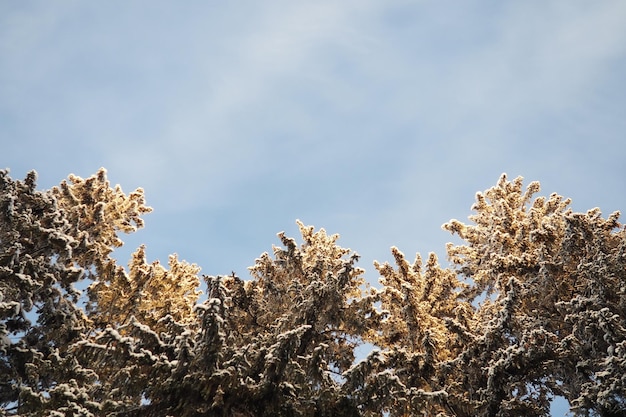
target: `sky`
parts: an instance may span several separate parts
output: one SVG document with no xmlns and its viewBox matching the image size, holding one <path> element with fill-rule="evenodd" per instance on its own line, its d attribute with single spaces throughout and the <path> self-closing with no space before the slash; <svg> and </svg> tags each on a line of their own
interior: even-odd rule
<svg viewBox="0 0 626 417">
<path fill-rule="evenodd" d="M 123 238 L 127 245 L 115 254 L 123 265 L 137 246 L 145 242 L 149 260 L 164 259 L 171 253 L 200 266 L 206 275 L 237 273 L 244 278 L 257 257 L 279 243 L 277 232 L 298 238 L 296 219 L 342 236 L 338 243 L 359 253 L 369 281 L 378 282 L 372 261 L 392 261 L 390 246 L 396 246 L 410 258 L 416 253 L 435 252 L 445 264 L 445 243 L 455 239 L 440 227 L 452 218 L 467 221 L 476 193 L 494 186 L 502 173 L 542 183 L 541 196 L 555 192 L 572 199 L 576 212 L 599 206 L 604 214 L 626 209 L 626 94 L 626 1 L 420 1 L 398 0 L 183 2 L 155 1 L 0 1 L 0 168 L 10 168 L 12 178 L 23 178 L 32 168 L 38 172 L 40 189 L 51 188 L 72 173 L 86 178 L 105 166 L 112 184 L 120 184 L 127 193 L 141 186 L 154 212 L 145 216 L 145 229 Z M 564 415 L 565 405 L 557 404 L 552 415 Z"/>
</svg>

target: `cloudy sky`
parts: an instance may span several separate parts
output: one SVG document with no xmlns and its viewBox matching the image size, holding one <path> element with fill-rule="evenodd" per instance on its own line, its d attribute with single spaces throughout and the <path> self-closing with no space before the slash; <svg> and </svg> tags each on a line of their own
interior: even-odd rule
<svg viewBox="0 0 626 417">
<path fill-rule="evenodd" d="M 152 2 L 0 1 L 0 167 L 10 168 L 12 177 L 21 178 L 31 169 L 38 171 L 40 188 L 50 188 L 72 173 L 85 177 L 106 166 L 111 182 L 128 192 L 142 186 L 154 212 L 146 216 L 146 228 L 126 239 L 126 249 L 118 254 L 122 263 L 139 243 L 147 243 L 149 259 L 165 259 L 170 252 L 201 266 L 205 274 L 247 274 L 246 267 L 277 242 L 277 231 L 297 237 L 296 218 L 342 236 L 339 243 L 360 253 L 370 281 L 377 282 L 372 260 L 390 260 L 389 246 L 396 245 L 407 254 L 436 252 L 445 263 L 444 244 L 452 238 L 440 226 L 452 218 L 467 219 L 476 192 L 493 186 L 502 172 L 542 182 L 542 194 L 558 193 L 572 198 L 575 211 L 599 206 L 605 214 L 626 208 L 626 94 L 626 3 L 622 1 L 483 1 L 443 2 L 398 0 L 183 2 Z"/>
</svg>

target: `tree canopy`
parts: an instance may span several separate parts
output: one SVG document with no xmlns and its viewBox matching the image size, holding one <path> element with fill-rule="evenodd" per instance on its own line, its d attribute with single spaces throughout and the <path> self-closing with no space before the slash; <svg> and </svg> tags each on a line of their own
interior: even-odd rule
<svg viewBox="0 0 626 417">
<path fill-rule="evenodd" d="M 336 244 L 339 237 L 299 222 L 300 242 L 279 232 L 279 244 L 253 262 L 249 277 L 199 275 L 200 269 L 171 255 L 166 266 L 147 260 L 145 246 L 138 247 L 127 266 L 120 266 L 110 254 L 123 243 L 119 235 L 144 227 L 142 216 L 150 211 L 141 188 L 127 195 L 119 186 L 111 187 L 104 169 L 86 179 L 74 176 L 49 190 L 37 190 L 35 171 L 22 180 L 12 180 L 7 170 L 0 171 L 0 415 L 47 416 L 386 416 L 547 416 L 554 396 L 566 397 L 574 415 L 615 416 L 626 414 L 626 228 L 618 222 L 619 212 L 604 218 L 597 207 L 585 213 L 572 212 L 570 201 L 558 195 L 538 196 L 539 182 L 524 187 L 521 176 L 511 181 L 503 174 L 495 186 L 477 195 L 468 224 L 454 219 L 442 226 L 463 241 L 446 247 L 450 266 L 442 266 L 433 252 L 424 262 L 419 253 L 411 263 L 397 247 L 391 249 L 395 264 L 375 264 L 380 286 L 369 287 L 357 253 Z M 355 349 L 370 345 L 370 354 L 357 356 Z"/>
</svg>

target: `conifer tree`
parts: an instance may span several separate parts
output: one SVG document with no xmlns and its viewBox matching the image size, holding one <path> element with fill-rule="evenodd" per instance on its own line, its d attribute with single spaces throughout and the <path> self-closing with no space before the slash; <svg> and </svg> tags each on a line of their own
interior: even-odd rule
<svg viewBox="0 0 626 417">
<path fill-rule="evenodd" d="M 375 263 L 381 288 L 369 288 L 355 252 L 337 245 L 338 237 L 298 222 L 302 243 L 279 233 L 280 245 L 259 257 L 249 269 L 250 277 L 199 275 L 200 268 L 170 256 L 167 268 L 157 261 L 149 262 L 144 244 L 136 250 L 127 266 L 120 266 L 111 255 L 123 243 L 119 232 L 130 233 L 143 226 L 143 215 L 149 212 L 141 188 L 127 195 L 117 186 L 111 188 L 104 169 L 86 179 L 73 176 L 50 190 L 37 191 L 34 171 L 22 181 L 11 180 L 7 171 L 0 171 L 0 415 L 49 416 L 57 415 L 216 416 L 547 416 L 554 396 L 566 397 L 575 416 L 616 416 L 626 412 L 626 229 L 618 222 L 619 212 L 603 218 L 598 208 L 575 214 L 562 196 L 536 197 L 540 183 L 532 182 L 524 189 L 521 177 L 510 182 L 504 174 L 493 188 L 477 195 L 469 225 L 453 219 L 442 227 L 461 238 L 463 244 L 446 246 L 451 266 L 442 266 L 434 253 L 410 263 L 398 248 L 391 248 L 395 265 Z M 354 350 L 367 342 L 373 349 L 364 357 L 356 357 Z"/>
<path fill-rule="evenodd" d="M 626 327 L 626 229 L 618 222 L 619 211 L 603 219 L 598 208 L 583 213 L 575 213 L 569 208 L 570 200 L 553 193 L 549 198 L 532 198 L 539 189 L 539 182 L 531 183 L 524 192 L 521 177 L 510 183 L 503 174 L 496 186 L 478 195 L 471 226 L 454 220 L 443 227 L 457 234 L 468 243 L 462 246 L 449 245 L 448 253 L 459 272 L 473 282 L 467 298 L 475 304 L 479 297 L 484 297 L 477 311 L 477 337 L 463 356 L 480 360 L 482 366 L 475 366 L 476 373 L 466 372 L 473 380 L 471 386 L 480 387 L 475 404 L 486 408 L 486 415 L 546 415 L 549 406 L 548 401 L 554 395 L 561 395 L 568 399 L 574 411 L 584 415 L 590 412 L 599 416 L 622 415 L 626 410 Z"/>
</svg>

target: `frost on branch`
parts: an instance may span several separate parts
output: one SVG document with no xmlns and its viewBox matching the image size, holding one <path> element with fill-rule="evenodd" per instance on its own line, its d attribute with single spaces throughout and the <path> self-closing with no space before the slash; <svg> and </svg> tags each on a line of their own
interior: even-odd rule
<svg viewBox="0 0 626 417">
<path fill-rule="evenodd" d="M 171 256 L 167 265 L 147 261 L 145 245 L 138 248 L 125 268 L 109 256 L 122 242 L 118 234 L 144 225 L 140 216 L 148 212 L 141 189 L 126 196 L 119 187 L 110 188 L 104 169 L 86 180 L 74 176 L 50 191 L 37 191 L 34 171 L 23 181 L 13 181 L 6 171 L 0 171 L 0 415 L 268 416 L 548 416 L 551 398 L 558 395 L 567 398 L 575 415 L 613 416 L 626 414 L 626 229 L 618 222 L 619 212 L 603 218 L 598 208 L 575 214 L 558 194 L 538 198 L 539 183 L 524 188 L 521 177 L 511 182 L 503 175 L 494 187 L 477 195 L 469 225 L 455 219 L 443 226 L 465 242 L 446 247 L 452 268 L 441 266 L 435 255 L 409 263 L 400 250 L 392 247 L 394 265 L 376 263 L 381 289 L 368 289 L 356 253 L 337 245 L 338 237 L 298 222 L 302 243 L 279 233 L 280 245 L 261 255 L 250 269 L 250 280 L 229 276 L 204 276 L 208 297 L 199 303 L 199 268 Z M 355 349 L 366 342 L 374 349 L 363 357 L 355 357 Z"/>
<path fill-rule="evenodd" d="M 99 278 L 90 286 L 88 291 L 91 301 L 88 307 L 90 318 L 100 325 L 112 324 L 125 325 L 132 316 L 156 331 L 163 330 L 158 321 L 168 315 L 175 321 L 186 324 L 192 323 L 195 319 L 193 311 L 200 293 L 198 275 L 200 268 L 178 260 L 176 254 L 169 257 L 169 270 L 165 268 L 157 261 L 150 264 L 146 260 L 145 246 L 141 245 L 132 256 L 129 266 L 129 272 L 120 267 L 114 269 L 111 274 Z"/>
<path fill-rule="evenodd" d="M 24 181 L 13 181 L 6 171 L 0 171 L 0 341 L 0 406 L 10 405 L 7 410 L 28 413 L 50 406 L 61 409 L 68 407 L 86 412 L 95 408 L 83 390 L 93 382 L 94 374 L 77 366 L 67 351 L 69 344 L 82 337 L 89 324 L 88 319 L 76 303 L 80 293 L 73 285 L 85 277 L 85 271 L 74 263 L 80 244 L 72 233 L 73 225 L 60 208 L 57 200 L 50 192 L 36 191 L 36 172 L 30 172 Z M 57 395 L 60 389 L 58 381 L 75 381 L 62 392 L 71 392 L 72 396 Z"/>
<path fill-rule="evenodd" d="M 115 263 L 109 256 L 114 249 L 124 245 L 117 232 L 131 233 L 144 225 L 142 215 L 152 211 L 151 207 L 146 206 L 142 188 L 138 189 L 128 195 L 124 194 L 120 186 L 111 187 L 106 175 L 106 170 L 102 167 L 97 174 L 86 179 L 73 175 L 69 175 L 69 183 L 65 180 L 57 187 L 53 187 L 49 193 L 57 199 L 59 209 L 72 225 L 68 232 L 77 241 L 77 248 L 74 258 L 74 262 L 87 269 L 95 267 L 97 275 L 101 277 L 115 273 Z"/>
<path fill-rule="evenodd" d="M 473 311 L 471 305 L 458 297 L 463 285 L 452 271 L 443 269 L 439 265 L 436 255 L 431 253 L 425 267 L 418 253 L 413 264 L 409 264 L 402 252 L 393 246 L 392 250 L 397 270 L 388 264 L 374 263 L 381 276 L 380 281 L 383 287 L 379 294 L 382 309 L 385 315 L 377 337 L 371 340 L 384 349 L 384 367 L 374 377 L 393 375 L 399 385 L 406 388 L 387 396 L 391 402 L 385 405 L 391 415 L 412 415 L 420 411 L 435 415 L 446 411 L 445 379 L 438 369 L 442 363 L 455 357 L 468 334 L 450 327 L 449 322 L 456 323 L 459 328 L 471 324 Z M 381 385 L 379 380 L 374 385 Z"/>
<path fill-rule="evenodd" d="M 139 215 L 151 210 L 144 205 L 141 190 L 126 197 L 118 186 L 111 190 L 103 169 L 96 176 L 83 180 L 74 176 L 70 176 L 71 186 L 63 182 L 60 187 L 47 191 L 36 191 L 36 173 L 31 171 L 23 182 L 11 180 L 7 171 L 0 171 L 0 341 L 0 405 L 9 411 L 24 414 L 35 413 L 47 409 L 68 414 L 89 414 L 101 412 L 103 406 L 95 397 L 99 377 L 92 363 L 79 363 L 72 346 L 85 340 L 94 329 L 93 322 L 78 304 L 81 293 L 74 285 L 87 277 L 105 275 L 114 263 L 108 254 L 122 242 L 117 236 L 117 231 L 132 232 L 131 221 L 137 226 L 143 225 Z"/>
<path fill-rule="evenodd" d="M 465 239 L 466 246 L 448 245 L 448 254 L 460 273 L 474 284 L 465 292 L 469 300 L 480 306 L 474 331 L 476 339 L 459 358 L 464 363 L 481 365 L 487 373 L 465 371 L 472 387 L 478 387 L 476 407 L 484 404 L 487 414 L 502 413 L 547 416 L 550 398 L 557 394 L 568 399 L 576 412 L 586 416 L 589 411 L 602 416 L 623 414 L 626 410 L 625 361 L 624 351 L 626 318 L 626 232 L 618 221 L 619 213 L 614 213 L 604 220 L 597 208 L 584 213 L 573 213 L 568 206 L 571 201 L 553 193 L 549 198 L 533 197 L 539 190 L 539 183 L 531 183 L 524 192 L 521 177 L 509 182 L 503 174 L 496 186 L 478 195 L 471 226 L 454 220 L 443 227 Z"/>
<path fill-rule="evenodd" d="M 443 227 L 460 236 L 465 244 L 446 248 L 455 270 L 439 268 L 433 254 L 424 268 L 419 255 L 411 265 L 397 248 L 391 248 L 397 265 L 377 265 L 383 287 L 378 293 L 384 318 L 371 340 L 382 349 L 346 372 L 348 391 L 362 399 L 368 398 L 376 413 L 386 412 L 393 416 L 421 415 L 478 416 L 548 416 L 551 398 L 558 395 L 568 399 L 578 415 L 622 415 L 626 410 L 625 368 L 626 320 L 626 233 L 618 221 L 619 212 L 602 219 L 598 208 L 584 213 L 573 213 L 569 206 L 570 201 L 554 193 L 548 198 L 534 196 L 540 189 L 536 182 L 523 189 L 521 177 L 511 182 L 503 175 L 495 187 L 478 194 L 470 225 L 454 219 Z"/>
<path fill-rule="evenodd" d="M 245 282 L 235 275 L 223 277 L 206 277 L 209 298 L 196 308 L 201 325 L 193 343 L 193 350 L 184 374 L 176 375 L 176 383 L 165 386 L 162 392 L 154 395 L 164 401 L 155 408 L 169 407 L 170 412 L 185 415 L 184 409 L 195 409 L 210 414 L 263 416 L 298 415 L 358 415 L 358 407 L 341 390 L 341 374 L 351 366 L 354 359 L 354 347 L 377 319 L 371 300 L 361 296 L 362 270 L 356 267 L 357 255 L 336 245 L 337 235 L 327 235 L 324 230 L 317 231 L 298 222 L 304 243 L 298 246 L 295 240 L 279 234 L 283 247 L 273 247 L 273 255 L 263 254 L 250 269 L 253 280 Z"/>
</svg>

